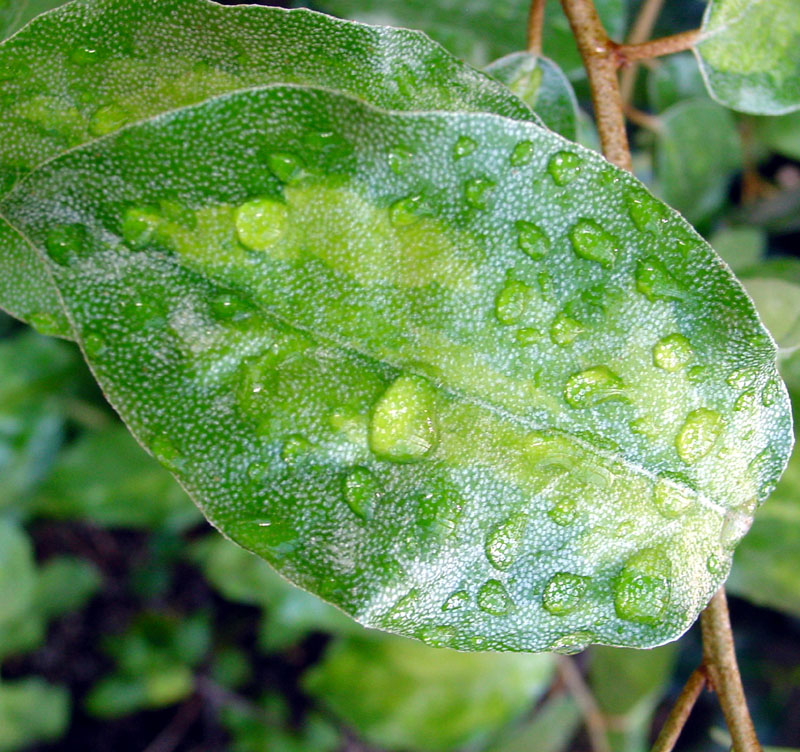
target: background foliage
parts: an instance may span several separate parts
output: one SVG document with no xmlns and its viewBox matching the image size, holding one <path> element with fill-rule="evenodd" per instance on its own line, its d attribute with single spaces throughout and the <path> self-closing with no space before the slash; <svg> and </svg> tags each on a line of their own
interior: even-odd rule
<svg viewBox="0 0 800 752">
<path fill-rule="evenodd" d="M 51 749 L 295 751 L 358 750 L 587 750 L 579 711 L 553 655 L 459 654 L 366 630 L 314 597 L 289 586 L 262 562 L 213 533 L 169 474 L 139 448 L 104 402 L 73 345 L 41 336 L 3 316 L 0 326 L 0 750 Z M 633 104 L 653 117 L 632 130 L 636 173 L 697 226 L 742 279 L 782 349 L 781 369 L 795 400 L 800 398 L 800 262 L 795 258 L 800 231 L 800 116 L 758 117 L 733 113 L 710 100 L 691 55 L 658 60 L 637 75 Z M 800 457 L 796 455 L 776 492 L 759 511 L 752 529 L 739 547 L 729 583 L 740 660 L 759 732 L 769 745 L 800 746 Z M 695 629 L 678 643 L 645 652 L 592 647 L 578 658 L 607 723 L 613 750 L 642 751 L 700 654 Z M 320 0 L 317 9 L 420 28 L 478 66 L 522 48 L 525 2 L 480 3 Z M 545 92 L 561 108 L 550 126 L 595 145 L 582 70 L 557 3 L 551 3 L 544 52 L 564 70 L 569 84 L 544 70 Z M 715 704 L 702 701 L 683 741 L 683 750 L 727 749 Z M 704 4 L 681 0 L 664 10 L 657 35 L 698 26 Z M 0 2 L 0 21 L 9 33 L 48 3 Z M 635 13 L 638 4 L 609 0 L 599 4 L 612 33 L 621 34 Z M 496 74 L 522 97 L 532 68 L 523 60 L 507 59 Z"/>
</svg>

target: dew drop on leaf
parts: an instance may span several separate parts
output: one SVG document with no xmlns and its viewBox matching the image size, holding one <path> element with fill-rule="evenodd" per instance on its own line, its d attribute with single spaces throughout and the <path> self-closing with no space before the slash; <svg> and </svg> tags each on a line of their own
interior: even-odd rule
<svg viewBox="0 0 800 752">
<path fill-rule="evenodd" d="M 478 145 L 476 141 L 469 137 L 465 136 L 461 136 L 454 145 L 453 152 L 453 158 L 456 160 L 469 156 L 476 150 Z"/>
<path fill-rule="evenodd" d="M 55 316 L 47 312 L 38 312 L 29 315 L 28 320 L 32 327 L 41 334 L 48 336 L 59 336 L 63 335 L 63 326 Z"/>
<path fill-rule="evenodd" d="M 378 457 L 396 462 L 414 462 L 422 459 L 436 446 L 438 435 L 434 389 L 426 379 L 415 375 L 398 377 L 388 388 L 375 406 L 369 428 L 369 447 Z"/>
<path fill-rule="evenodd" d="M 519 514 L 497 525 L 488 533 L 485 543 L 485 551 L 487 558 L 492 566 L 501 571 L 507 570 L 513 563 L 519 553 L 528 520 L 527 516 Z"/>
<path fill-rule="evenodd" d="M 670 592 L 670 577 L 671 567 L 668 559 L 660 549 L 644 549 L 630 558 L 614 581 L 614 601 L 616 613 L 621 619 L 653 626 L 659 624 L 669 602 Z"/>
<path fill-rule="evenodd" d="M 556 574 L 550 579 L 545 587 L 542 597 L 543 607 L 549 612 L 555 615 L 564 615 L 574 610 L 581 602 L 588 586 L 588 578 L 571 573 L 561 572 Z"/>
<path fill-rule="evenodd" d="M 594 220 L 586 219 L 580 219 L 570 231 L 569 236 L 575 253 L 582 258 L 599 263 L 602 267 L 609 267 L 613 265 L 619 251 L 619 240 L 604 229 Z"/>
<path fill-rule="evenodd" d="M 522 141 L 516 145 L 509 159 L 511 165 L 515 167 L 522 166 L 531 162 L 535 152 L 535 145 L 530 141 Z"/>
<path fill-rule="evenodd" d="M 80 255 L 84 250 L 87 242 L 85 229 L 80 225 L 62 225 L 53 228 L 47 235 L 46 244 L 47 253 L 54 262 L 62 266 L 69 265 L 73 255 Z"/>
<path fill-rule="evenodd" d="M 625 200 L 631 219 L 639 231 L 657 234 L 668 217 L 665 207 L 651 195 L 642 190 L 628 192 Z"/>
<path fill-rule="evenodd" d="M 709 454 L 720 435 L 724 426 L 722 416 L 716 411 L 706 408 L 700 408 L 689 413 L 675 440 L 676 448 L 681 459 L 687 464 L 691 465 Z"/>
<path fill-rule="evenodd" d="M 355 514 L 363 519 L 371 519 L 374 507 L 380 495 L 380 487 L 374 475 L 367 467 L 358 466 L 351 469 L 344 480 L 344 494 L 346 503 Z"/>
<path fill-rule="evenodd" d="M 524 327 L 517 330 L 515 337 L 518 344 L 522 346 L 528 346 L 539 342 L 543 336 L 542 332 L 538 329 L 531 327 Z"/>
<path fill-rule="evenodd" d="M 555 317 L 550 330 L 550 337 L 553 343 L 561 346 L 565 346 L 570 344 L 580 335 L 587 331 L 583 323 L 561 311 Z"/>
<path fill-rule="evenodd" d="M 235 226 L 238 239 L 246 247 L 254 251 L 266 252 L 279 241 L 286 231 L 288 223 L 288 211 L 286 205 L 277 201 L 267 198 L 262 198 L 245 203 L 236 210 L 235 217 Z"/>
<path fill-rule="evenodd" d="M 566 186 L 579 176 L 581 168 L 583 164 L 583 159 L 575 153 L 566 151 L 556 153 L 549 161 L 547 169 L 553 180 L 558 186 Z"/>
<path fill-rule="evenodd" d="M 725 560 L 720 558 L 715 554 L 710 554 L 706 560 L 706 567 L 709 573 L 713 576 L 720 576 L 725 573 L 726 565 Z"/>
<path fill-rule="evenodd" d="M 535 224 L 524 220 L 516 221 L 515 227 L 518 233 L 518 245 L 521 250 L 534 260 L 538 260 L 546 256 L 550 249 L 550 242 L 543 230 Z"/>
<path fill-rule="evenodd" d="M 389 216 L 391 224 L 396 227 L 401 227 L 410 225 L 416 223 L 419 219 L 419 212 L 422 207 L 423 201 L 422 196 L 416 195 L 397 200 L 389 209 Z"/>
<path fill-rule="evenodd" d="M 679 333 L 674 333 L 664 337 L 656 343 L 653 349 L 653 361 L 656 366 L 669 372 L 674 372 L 679 370 L 685 366 L 691 358 L 693 353 L 691 345 L 688 339 Z"/>
<path fill-rule="evenodd" d="M 594 635 L 588 632 L 582 631 L 568 634 L 558 638 L 551 643 L 548 647 L 549 651 L 565 655 L 573 655 L 582 652 L 594 640 Z"/>
<path fill-rule="evenodd" d="M 654 502 L 660 514 L 667 518 L 677 518 L 682 514 L 692 505 L 694 500 L 691 492 L 677 484 L 666 479 L 662 478 L 656 482 L 653 493 Z"/>
<path fill-rule="evenodd" d="M 686 290 L 667 269 L 663 262 L 654 256 L 650 256 L 638 262 L 635 273 L 636 288 L 651 301 L 660 300 L 681 300 L 686 297 Z"/>
<path fill-rule="evenodd" d="M 563 498 L 556 503 L 547 513 L 551 520 L 556 524 L 563 527 L 570 525 L 576 520 L 577 514 L 577 502 L 572 498 Z"/>
<path fill-rule="evenodd" d="M 567 381 L 564 391 L 564 398 L 569 405 L 575 408 L 588 408 L 609 400 L 624 398 L 623 382 L 615 373 L 605 366 L 596 366 L 572 375 Z"/>
<path fill-rule="evenodd" d="M 83 344 L 85 351 L 90 358 L 97 358 L 103 355 L 107 348 L 106 342 L 102 336 L 96 333 L 90 332 L 84 336 Z"/>
<path fill-rule="evenodd" d="M 94 65 L 101 61 L 102 57 L 96 48 L 85 46 L 78 46 L 71 51 L 69 57 L 71 63 L 82 66 L 87 66 Z"/>
<path fill-rule="evenodd" d="M 305 456 L 309 454 L 314 446 L 303 436 L 299 434 L 293 434 L 287 438 L 283 445 L 281 452 L 281 458 L 286 464 L 291 465 L 297 462 Z"/>
<path fill-rule="evenodd" d="M 267 158 L 267 163 L 270 170 L 278 179 L 285 183 L 289 183 L 299 175 L 303 168 L 302 160 L 297 156 L 293 154 L 285 152 L 277 152 L 270 154 Z"/>
<path fill-rule="evenodd" d="M 521 282 L 513 280 L 508 280 L 497 296 L 495 303 L 495 313 L 498 320 L 501 324 L 510 325 L 518 322 L 523 316 L 532 292 L 531 288 Z"/>
<path fill-rule="evenodd" d="M 400 175 L 404 173 L 408 168 L 411 162 L 413 155 L 408 151 L 400 149 L 397 149 L 390 152 L 388 156 L 388 161 L 390 168 L 395 174 Z"/>
<path fill-rule="evenodd" d="M 484 209 L 487 207 L 488 199 L 496 184 L 492 181 L 486 178 L 473 178 L 466 182 L 464 188 L 464 196 L 467 203 L 470 207 L 478 209 Z"/>
<path fill-rule="evenodd" d="M 478 607 L 483 611 L 489 614 L 497 616 L 505 615 L 513 609 L 514 604 L 504 586 L 498 579 L 490 579 L 483 583 L 479 590 L 477 598 Z"/>
<path fill-rule="evenodd" d="M 123 106 L 116 104 L 110 104 L 100 108 L 94 112 L 89 123 L 89 130 L 92 135 L 98 137 L 102 137 L 115 131 L 127 124 L 131 118 L 130 114 Z"/>
<path fill-rule="evenodd" d="M 442 606 L 442 611 L 451 611 L 460 609 L 466 606 L 469 602 L 469 594 L 464 590 L 458 590 L 450 595 Z"/>
</svg>

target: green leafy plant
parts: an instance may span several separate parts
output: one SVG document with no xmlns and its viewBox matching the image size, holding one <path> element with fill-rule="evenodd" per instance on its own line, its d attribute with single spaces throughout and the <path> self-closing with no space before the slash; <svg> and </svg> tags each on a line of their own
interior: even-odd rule
<svg viewBox="0 0 800 752">
<path fill-rule="evenodd" d="M 104 394 L 134 436 L 181 484 L 211 523 L 227 537 L 266 560 L 284 577 L 370 627 L 460 651 L 579 652 L 591 644 L 651 648 L 680 637 L 702 613 L 704 655 L 655 748 L 670 749 L 691 704 L 707 682 L 718 692 L 736 751 L 758 749 L 732 651 L 723 590 L 736 547 L 781 476 L 792 451 L 791 404 L 776 363 L 800 344 L 798 282 L 762 263 L 764 239 L 742 218 L 713 237 L 728 266 L 691 224 L 708 234 L 726 203 L 732 178 L 755 159 L 731 111 L 784 117 L 747 121 L 770 149 L 792 154 L 792 110 L 800 108 L 799 11 L 791 2 L 710 2 L 700 28 L 650 40 L 644 12 L 627 45 L 610 41 L 626 28 L 623 3 L 562 0 L 563 15 L 543 2 L 469 3 L 469 14 L 455 14 L 447 2 L 321 2 L 324 11 L 421 27 L 457 55 L 416 31 L 340 20 L 308 10 L 218 6 L 204 0 L 77 0 L 22 25 L 47 5 L 0 6 L 5 41 L 0 47 L 0 306 L 42 333 L 76 341 Z M 485 681 L 484 657 L 444 653 L 429 669 L 465 690 L 442 701 L 440 715 L 385 725 L 376 707 L 426 704 L 411 658 L 406 683 L 359 703 L 343 701 L 354 681 L 398 681 L 392 657 L 426 649 L 417 643 L 348 633 L 352 623 L 309 595 L 287 590 L 269 569 L 222 541 L 196 543 L 191 556 L 225 597 L 264 610 L 261 647 L 277 651 L 319 625 L 341 635 L 307 679 L 309 691 L 380 745 L 434 749 L 483 743 L 545 685 L 554 660 L 536 655 L 490 665 L 509 693 L 488 716 L 469 712 L 471 670 Z M 0 380 L 0 409 L 22 415 L 11 435 L 32 451 L 7 452 L 15 514 L 92 518 L 104 524 L 182 531 L 197 520 L 182 491 L 146 460 L 127 432 L 74 397 L 67 405 L 45 404 L 27 378 Z M 87 703 L 93 714 L 111 716 L 180 701 L 197 689 L 192 676 L 207 649 L 179 658 L 180 628 L 148 616 L 110 646 L 118 670 L 95 686 Z M 617 688 L 597 651 L 590 673 L 603 713 L 627 719 L 615 745 L 641 745 L 655 702 L 646 681 Z M 648 131 L 649 187 L 632 175 L 625 114 L 636 61 L 692 49 L 700 65 L 682 55 L 647 75 L 646 96 L 658 117 L 627 109 Z M 68 346 L 28 334 L 1 346 L 42 355 L 25 367 L 51 380 L 76 367 Z M 57 454 L 36 452 L 38 430 L 61 436 L 68 415 L 97 428 Z M 11 563 L 0 572 L 9 621 L 31 609 L 24 580 Z M 771 558 L 732 577 L 735 591 L 752 593 L 787 567 Z M 11 522 L 0 555 L 34 572 L 24 534 Z M 261 738 L 247 711 L 228 719 L 244 750 Z M 591 148 L 592 132 L 577 101 L 590 93 L 603 157 Z M 645 680 L 669 673 L 669 649 L 651 652 Z M 772 601 L 792 611 L 798 594 L 790 585 Z M 764 557 L 756 532 L 739 556 Z M 113 466 L 92 469 L 101 448 L 118 458 Z M 568 728 L 575 706 L 553 703 L 554 711 Z M 776 32 L 749 45 L 753 24 Z M 520 21 L 529 11 L 528 40 L 519 38 Z M 519 692 L 507 682 L 519 670 Z"/>
</svg>

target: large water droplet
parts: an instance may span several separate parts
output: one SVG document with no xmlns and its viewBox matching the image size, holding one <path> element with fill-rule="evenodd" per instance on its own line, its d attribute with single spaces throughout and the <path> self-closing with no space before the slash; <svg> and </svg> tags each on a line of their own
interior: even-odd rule
<svg viewBox="0 0 800 752">
<path fill-rule="evenodd" d="M 573 152 L 562 151 L 556 154 L 549 160 L 547 169 L 553 180 L 558 186 L 564 186 L 570 183 L 577 178 L 583 165 L 583 159 Z"/>
<path fill-rule="evenodd" d="M 467 181 L 464 186 L 464 194 L 467 204 L 472 207 L 478 209 L 486 209 L 490 195 L 496 185 L 494 182 L 486 178 L 474 178 Z"/>
<path fill-rule="evenodd" d="M 380 487 L 373 473 L 365 467 L 357 466 L 348 473 L 344 481 L 344 493 L 346 502 L 352 511 L 358 516 L 364 519 L 371 519 L 374 507 L 380 496 Z"/>
<path fill-rule="evenodd" d="M 535 224 L 524 220 L 520 220 L 515 223 L 515 227 L 518 233 L 518 245 L 521 250 L 534 260 L 540 259 L 547 255 L 550 249 L 550 242 L 547 236 L 542 229 Z"/>
<path fill-rule="evenodd" d="M 436 446 L 438 435 L 436 412 L 436 393 L 431 384 L 422 377 L 412 375 L 400 377 L 392 383 L 377 403 L 372 416 L 369 432 L 370 449 L 381 458 L 397 462 L 414 462 L 422 459 Z"/>
<path fill-rule="evenodd" d="M 267 163 L 270 170 L 278 179 L 285 183 L 289 183 L 295 180 L 302 173 L 303 167 L 303 161 L 297 156 L 287 152 L 277 152 L 270 154 L 267 158 Z"/>
<path fill-rule="evenodd" d="M 643 190 L 635 190 L 627 194 L 626 203 L 631 219 L 640 231 L 655 234 L 659 232 L 668 219 L 667 209 L 659 201 Z"/>
<path fill-rule="evenodd" d="M 469 156 L 476 150 L 478 145 L 476 141 L 467 136 L 461 136 L 454 145 L 453 150 L 453 158 L 456 160 Z"/>
<path fill-rule="evenodd" d="M 683 514 L 694 502 L 694 496 L 692 492 L 673 481 L 662 478 L 656 482 L 654 489 L 654 502 L 659 512 L 666 518 L 675 518 Z"/>
<path fill-rule="evenodd" d="M 53 228 L 49 231 L 45 244 L 49 257 L 57 264 L 65 266 L 71 262 L 73 256 L 79 256 L 87 250 L 87 237 L 85 228 L 81 225 L 62 225 Z"/>
<path fill-rule="evenodd" d="M 313 445 L 303 436 L 299 434 L 293 434 L 288 437 L 284 443 L 281 452 L 281 459 L 288 465 L 293 465 L 308 455 L 313 449 Z"/>
<path fill-rule="evenodd" d="M 686 290 L 667 269 L 663 262 L 654 256 L 651 256 L 638 262 L 635 273 L 635 277 L 637 289 L 651 301 L 660 300 L 680 300 L 686 297 Z"/>
<path fill-rule="evenodd" d="M 398 200 L 389 208 L 389 215 L 391 223 L 396 227 L 401 227 L 411 225 L 418 221 L 422 212 L 424 205 L 424 201 L 423 197 L 419 195 L 415 195 Z"/>
<path fill-rule="evenodd" d="M 69 336 L 69 330 L 65 331 L 65 324 L 52 314 L 45 312 L 37 312 L 29 315 L 28 320 L 31 326 L 38 332 L 46 336 Z"/>
<path fill-rule="evenodd" d="M 535 151 L 535 145 L 530 141 L 522 141 L 516 145 L 509 159 L 511 165 L 515 167 L 521 166 L 529 163 L 532 161 Z"/>
<path fill-rule="evenodd" d="M 670 587 L 671 565 L 669 559 L 660 549 L 646 549 L 636 554 L 629 559 L 614 582 L 614 602 L 617 615 L 623 620 L 654 626 L 660 623 L 669 603 L 671 586 Z"/>
<path fill-rule="evenodd" d="M 568 404 L 575 408 L 588 408 L 613 399 L 624 399 L 624 385 L 621 379 L 613 372 L 605 366 L 596 366 L 574 374 L 567 380 L 564 391 L 564 397 Z"/>
<path fill-rule="evenodd" d="M 281 239 L 287 229 L 288 221 L 288 211 L 286 205 L 270 198 L 262 198 L 245 203 L 237 209 L 235 217 L 235 225 L 238 239 L 246 247 L 255 251 L 266 252 Z"/>
<path fill-rule="evenodd" d="M 460 609 L 466 606 L 469 602 L 469 595 L 466 590 L 458 590 L 450 595 L 442 606 L 442 611 L 451 611 Z"/>
<path fill-rule="evenodd" d="M 548 582 L 543 592 L 542 601 L 544 608 L 549 612 L 555 615 L 564 615 L 571 612 L 579 605 L 585 594 L 589 582 L 589 578 L 566 572 L 561 572 L 554 575 Z"/>
<path fill-rule="evenodd" d="M 561 311 L 557 314 L 551 326 L 550 333 L 550 337 L 553 343 L 563 347 L 570 344 L 581 334 L 587 331 L 583 323 Z"/>
<path fill-rule="evenodd" d="M 612 266 L 620 249 L 620 244 L 617 238 L 608 232 L 595 221 L 587 219 L 580 219 L 568 233 L 575 253 L 582 258 L 596 262 L 606 268 Z"/>
<path fill-rule="evenodd" d="M 653 361 L 656 366 L 664 370 L 671 372 L 677 371 L 684 367 L 689 361 L 693 355 L 691 344 L 688 339 L 679 333 L 674 333 L 664 337 L 655 344 L 653 348 Z"/>
<path fill-rule="evenodd" d="M 253 315 L 254 309 L 252 305 L 234 293 L 225 292 L 217 295 L 210 302 L 210 308 L 212 316 L 218 321 L 226 323 L 233 321 L 240 321 L 248 318 Z"/>
<path fill-rule="evenodd" d="M 705 408 L 700 408 L 689 413 L 675 440 L 675 445 L 681 459 L 687 464 L 692 464 L 709 454 L 724 428 L 724 422 L 722 417 L 718 412 Z"/>
<path fill-rule="evenodd" d="M 477 599 L 478 607 L 483 611 L 491 615 L 500 616 L 507 614 L 513 609 L 514 605 L 504 586 L 499 580 L 493 579 L 488 579 L 481 587 L 478 593 Z"/>
<path fill-rule="evenodd" d="M 527 516 L 519 514 L 495 526 L 486 537 L 485 546 L 485 552 L 488 560 L 496 569 L 504 571 L 512 565 L 518 554 L 520 549 L 528 520 Z"/>
<path fill-rule="evenodd" d="M 130 120 L 131 116 L 127 109 L 117 104 L 110 104 L 98 109 L 92 116 L 89 123 L 89 130 L 92 135 L 98 137 L 104 136 L 117 130 L 127 124 Z"/>
<path fill-rule="evenodd" d="M 516 332 L 515 337 L 518 344 L 522 346 L 528 346 L 539 342 L 543 336 L 542 332 L 538 329 L 531 327 L 523 327 Z"/>
<path fill-rule="evenodd" d="M 497 296 L 495 303 L 495 314 L 500 324 L 509 325 L 516 323 L 523 317 L 528 302 L 533 291 L 524 283 L 514 280 L 507 280 L 504 286 Z"/>
<path fill-rule="evenodd" d="M 157 212 L 149 208 L 131 207 L 126 212 L 124 216 L 121 229 L 123 239 L 134 248 L 141 248 L 153 241 L 157 234 L 159 229 L 164 222 L 164 218 Z"/>
</svg>

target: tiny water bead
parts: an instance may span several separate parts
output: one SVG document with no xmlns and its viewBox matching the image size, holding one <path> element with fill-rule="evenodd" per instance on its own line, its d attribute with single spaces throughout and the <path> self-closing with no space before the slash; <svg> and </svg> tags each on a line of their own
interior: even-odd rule
<svg viewBox="0 0 800 752">
<path fill-rule="evenodd" d="M 675 445 L 679 456 L 687 464 L 693 464 L 709 454 L 720 436 L 724 427 L 723 417 L 716 411 L 706 408 L 700 408 L 689 413 L 675 440 Z"/>
<path fill-rule="evenodd" d="M 523 220 L 520 220 L 515 223 L 515 227 L 518 233 L 518 247 L 531 258 L 535 260 L 539 260 L 547 255 L 550 249 L 550 242 L 547 236 L 541 228 L 534 223 Z"/>
<path fill-rule="evenodd" d="M 52 314 L 45 312 L 38 312 L 29 315 L 28 320 L 30 324 L 37 332 L 46 336 L 69 336 L 68 326 L 66 322 L 61 320 Z"/>
<path fill-rule="evenodd" d="M 514 604 L 505 587 L 498 579 L 489 579 L 480 587 L 477 598 L 477 603 L 479 608 L 486 613 L 496 616 L 502 616 L 507 614 L 514 608 Z"/>
<path fill-rule="evenodd" d="M 493 567 L 501 571 L 505 571 L 512 565 L 520 550 L 528 521 L 527 515 L 519 514 L 495 526 L 489 533 L 486 538 L 484 550 L 488 560 Z"/>
<path fill-rule="evenodd" d="M 411 152 L 401 149 L 397 149 L 390 152 L 388 156 L 388 161 L 390 169 L 396 174 L 399 175 L 403 174 L 408 168 L 413 158 L 413 156 Z"/>
<path fill-rule="evenodd" d="M 442 606 L 442 611 L 454 611 L 463 608 L 468 605 L 470 598 L 468 592 L 465 590 L 458 590 L 449 596 Z"/>
<path fill-rule="evenodd" d="M 630 217 L 639 231 L 658 234 L 668 219 L 667 209 L 655 198 L 643 190 L 630 191 L 626 196 L 626 203 Z"/>
<path fill-rule="evenodd" d="M 262 482 L 269 476 L 271 468 L 268 462 L 257 461 L 250 464 L 247 469 L 248 478 L 252 481 L 257 482 Z"/>
<path fill-rule="evenodd" d="M 548 647 L 549 651 L 564 655 L 573 655 L 581 652 L 587 648 L 594 638 L 594 635 L 585 631 L 580 631 L 561 636 L 552 642 Z"/>
<path fill-rule="evenodd" d="M 579 606 L 586 592 L 589 582 L 589 578 L 566 572 L 561 572 L 556 574 L 550 579 L 545 587 L 542 597 L 542 605 L 549 612 L 555 615 L 564 615 L 569 613 Z"/>
<path fill-rule="evenodd" d="M 679 485 L 675 482 L 662 478 L 657 481 L 654 488 L 653 496 L 654 502 L 660 514 L 666 518 L 671 519 L 676 518 L 683 514 L 694 502 L 694 494 L 689 490 Z"/>
<path fill-rule="evenodd" d="M 706 560 L 706 567 L 709 573 L 714 577 L 718 577 L 724 574 L 727 568 L 727 564 L 725 559 L 714 554 L 710 554 Z"/>
<path fill-rule="evenodd" d="M 577 503 L 575 499 L 571 497 L 567 497 L 558 501 L 547 513 L 549 518 L 556 524 L 562 527 L 570 526 L 577 518 Z"/>
<path fill-rule="evenodd" d="M 745 410 L 750 410 L 756 407 L 757 403 L 757 395 L 755 390 L 745 390 L 739 395 L 734 403 L 733 409 L 737 412 Z"/>
<path fill-rule="evenodd" d="M 356 466 L 348 473 L 344 480 L 344 493 L 346 502 L 355 515 L 363 519 L 371 519 L 374 507 L 380 496 L 380 486 L 375 476 L 368 468 L 361 466 Z"/>
<path fill-rule="evenodd" d="M 228 292 L 219 294 L 210 301 L 210 311 L 215 320 L 221 323 L 225 323 L 233 321 L 240 321 L 248 318 L 254 314 L 254 307 L 236 294 Z"/>
<path fill-rule="evenodd" d="M 293 465 L 306 456 L 314 449 L 313 444 L 305 437 L 299 434 L 293 434 L 287 438 L 283 445 L 281 452 L 281 459 L 288 465 Z"/>
<path fill-rule="evenodd" d="M 445 625 L 431 625 L 419 630 L 417 637 L 423 642 L 432 647 L 448 647 L 453 644 L 457 637 L 457 632 L 453 627 Z"/>
<path fill-rule="evenodd" d="M 569 345 L 580 335 L 586 332 L 587 330 L 584 324 L 576 319 L 568 315 L 564 312 L 560 312 L 555 317 L 550 330 L 550 337 L 553 343 L 563 347 Z"/>
<path fill-rule="evenodd" d="M 518 344 L 522 346 L 528 346 L 540 342 L 544 335 L 540 330 L 532 327 L 523 327 L 516 331 L 515 338 Z"/>
<path fill-rule="evenodd" d="M 88 240 L 86 230 L 82 225 L 71 224 L 73 225 L 63 225 L 52 228 L 48 233 L 45 244 L 48 255 L 54 262 L 62 266 L 68 265 L 72 260 L 74 256 L 79 256 L 86 251 Z"/>
<path fill-rule="evenodd" d="M 235 217 L 235 226 L 238 239 L 246 247 L 253 251 L 266 252 L 279 241 L 286 231 L 288 224 L 288 211 L 286 205 L 270 198 L 262 198 L 245 203 L 236 210 Z"/>
<path fill-rule="evenodd" d="M 564 398 L 569 405 L 575 408 L 589 408 L 612 399 L 624 399 L 624 385 L 621 379 L 606 366 L 596 366 L 572 375 L 567 381 L 564 391 Z"/>
<path fill-rule="evenodd" d="M 400 463 L 416 462 L 424 458 L 436 445 L 438 438 L 435 390 L 427 380 L 420 376 L 408 375 L 397 378 L 383 394 L 374 409 L 369 428 L 369 446 L 378 457 Z"/>
<path fill-rule="evenodd" d="M 682 284 L 671 274 L 662 261 L 653 256 L 638 261 L 635 273 L 635 278 L 637 290 L 646 296 L 651 302 L 657 300 L 682 300 L 688 295 Z"/>
<path fill-rule="evenodd" d="M 654 626 L 661 622 L 669 602 L 671 589 L 670 580 L 671 567 L 668 557 L 659 549 L 646 549 L 636 554 L 629 559 L 616 579 L 613 586 L 615 611 L 620 618 L 629 621 Z"/>
<path fill-rule="evenodd" d="M 509 325 L 517 323 L 523 316 L 532 294 L 532 289 L 523 283 L 515 280 L 507 280 L 504 286 L 498 294 L 495 303 L 495 314 L 500 324 Z"/>
<path fill-rule="evenodd" d="M 91 358 L 97 358 L 103 355 L 107 349 L 107 345 L 105 339 L 99 334 L 95 332 L 89 332 L 84 336 L 83 343 L 84 349 L 87 355 Z"/>
<path fill-rule="evenodd" d="M 276 152 L 267 156 L 267 163 L 270 170 L 279 180 L 285 183 L 290 183 L 301 174 L 304 166 L 302 160 L 297 156 L 293 154 L 285 152 Z"/>
<path fill-rule="evenodd" d="M 461 136 L 456 142 L 453 148 L 453 159 L 458 160 L 468 156 L 475 152 L 478 146 L 477 142 L 471 138 L 466 136 Z"/>
<path fill-rule="evenodd" d="M 751 368 L 742 368 L 732 371 L 726 378 L 726 383 L 733 388 L 738 389 L 742 389 L 753 384 L 758 375 L 757 369 Z"/>
<path fill-rule="evenodd" d="M 516 145 L 510 156 L 509 161 L 512 166 L 517 167 L 522 166 L 531 162 L 535 153 L 535 145 L 530 141 L 522 141 Z"/>
<path fill-rule="evenodd" d="M 496 185 L 495 181 L 485 178 L 474 178 L 467 181 L 464 186 L 464 196 L 467 204 L 471 207 L 477 209 L 483 209 L 487 208 L 489 198 Z"/>
<path fill-rule="evenodd" d="M 573 152 L 561 151 L 556 154 L 549 160 L 547 169 L 553 180 L 558 186 L 566 186 L 578 177 L 584 162 L 582 158 Z"/>
<path fill-rule="evenodd" d="M 151 242 L 157 234 L 159 229 L 164 222 L 164 218 L 154 210 L 140 207 L 131 207 L 126 212 L 123 219 L 121 230 L 123 239 L 133 247 L 137 249 L 142 248 Z"/>
<path fill-rule="evenodd" d="M 680 370 L 691 360 L 693 353 L 691 344 L 687 338 L 679 333 L 674 333 L 664 337 L 653 346 L 653 359 L 654 365 L 668 372 L 674 372 Z"/>
<path fill-rule="evenodd" d="M 397 200 L 389 209 L 389 216 L 391 224 L 396 227 L 401 227 L 410 225 L 416 223 L 419 219 L 424 207 L 424 198 L 420 195 L 416 195 Z"/>
<path fill-rule="evenodd" d="M 131 121 L 131 115 L 127 109 L 120 105 L 113 103 L 102 107 L 95 111 L 90 120 L 89 125 L 89 131 L 93 136 L 100 137 L 107 135 L 119 129 Z"/>
<path fill-rule="evenodd" d="M 606 268 L 612 266 L 620 250 L 620 244 L 618 239 L 593 220 L 587 219 L 580 219 L 572 228 L 569 233 L 570 240 L 575 253 L 580 257 L 597 263 Z"/>
<path fill-rule="evenodd" d="M 150 448 L 155 458 L 169 469 L 174 471 L 180 469 L 184 463 L 183 459 L 180 452 L 172 441 L 166 436 L 161 435 L 155 437 L 150 443 Z"/>
</svg>

